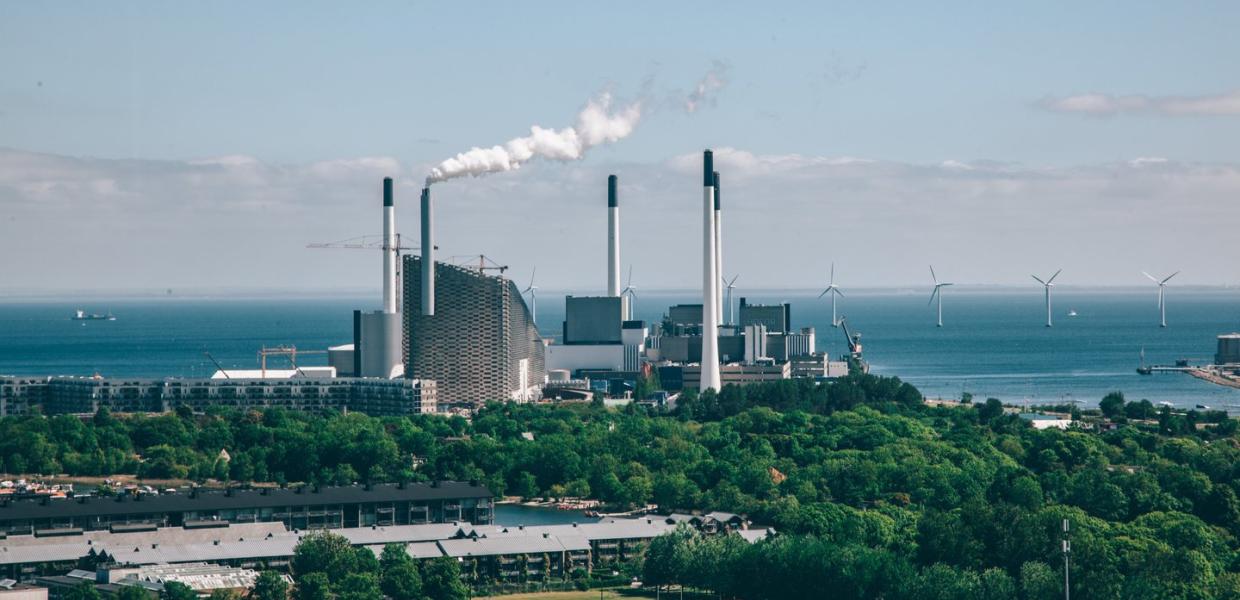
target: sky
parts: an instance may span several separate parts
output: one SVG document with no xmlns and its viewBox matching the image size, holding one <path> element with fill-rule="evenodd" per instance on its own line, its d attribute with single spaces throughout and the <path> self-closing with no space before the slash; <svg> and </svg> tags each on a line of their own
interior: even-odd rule
<svg viewBox="0 0 1240 600">
<path fill-rule="evenodd" d="M 534 155 L 517 169 L 435 183 L 442 256 L 487 255 L 525 281 L 536 266 L 539 287 L 591 293 L 604 287 L 606 176 L 620 176 L 623 267 L 641 288 L 687 289 L 700 284 L 700 151 L 713 147 L 724 186 L 724 269 L 752 288 L 820 288 L 833 261 L 838 283 L 846 287 L 927 286 L 931 262 L 942 278 L 963 284 L 1036 285 L 1028 275 L 1065 270 L 1058 281 L 1068 285 L 1143 285 L 1141 270 L 1163 275 L 1182 269 L 1176 284 L 1234 285 L 1240 276 L 1231 246 L 1240 212 L 1240 38 L 1240 4 L 1224 2 L 864 3 L 489 3 L 164 3 L 0 3 L 0 295 L 163 290 L 378 291 L 379 252 L 309 249 L 305 245 L 379 233 L 381 177 L 396 177 L 398 226 L 416 246 L 418 192 L 430 170 L 472 147 L 490 148 L 524 136 L 558 153 L 556 160 Z M 603 135 L 583 122 L 582 110 L 607 99 L 610 113 L 640 109 Z"/>
</svg>

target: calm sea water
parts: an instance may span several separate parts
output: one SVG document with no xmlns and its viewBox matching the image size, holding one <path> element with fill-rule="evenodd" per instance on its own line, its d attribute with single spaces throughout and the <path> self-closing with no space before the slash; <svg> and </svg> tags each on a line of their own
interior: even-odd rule
<svg viewBox="0 0 1240 600">
<path fill-rule="evenodd" d="M 1168 297 L 1168 329 L 1157 327 L 1156 295 L 1151 291 L 1104 291 L 1057 288 L 1055 299 L 1055 328 L 1045 328 L 1041 290 L 1033 286 L 1028 290 L 999 291 L 951 288 L 944 303 L 945 328 L 937 329 L 926 291 L 853 292 L 839 302 L 839 311 L 863 337 L 865 355 L 875 373 L 900 376 L 930 396 L 959 397 L 962 392 L 1014 402 L 1096 401 L 1109 391 L 1122 390 L 1131 399 L 1145 398 L 1185 405 L 1204 404 L 1219 408 L 1240 404 L 1240 390 L 1218 387 L 1181 374 L 1136 375 L 1141 348 L 1150 363 L 1170 363 L 1181 358 L 1203 363 L 1212 360 L 1217 334 L 1240 330 L 1240 290 L 1172 289 Z M 372 301 L 341 299 L 201 300 L 167 299 L 114 301 L 0 302 L 0 373 L 22 375 L 205 376 L 216 370 L 204 351 L 229 368 L 256 368 L 258 348 L 290 343 L 305 351 L 351 341 L 351 309 L 372 307 Z M 819 349 L 837 356 L 846 350 L 842 330 L 831 327 L 830 305 L 809 292 L 766 292 L 744 294 L 751 303 L 792 302 L 793 325 L 817 328 Z M 690 293 L 644 293 L 636 302 L 636 317 L 657 322 L 669 304 L 699 301 Z M 556 336 L 563 316 L 563 299 L 545 291 L 539 302 L 541 330 Z M 118 320 L 78 322 L 69 319 L 75 308 L 116 314 Z M 300 365 L 325 365 L 325 354 L 299 356 Z M 280 365 L 280 358 L 271 358 L 268 367 Z"/>
<path fill-rule="evenodd" d="M 561 510 L 551 507 L 545 507 L 527 506 L 515 504 L 497 504 L 494 511 L 494 521 L 496 525 L 510 526 L 525 525 L 529 526 L 552 525 L 595 522 L 600 519 L 596 517 L 586 517 L 583 511 L 573 510 Z"/>
</svg>

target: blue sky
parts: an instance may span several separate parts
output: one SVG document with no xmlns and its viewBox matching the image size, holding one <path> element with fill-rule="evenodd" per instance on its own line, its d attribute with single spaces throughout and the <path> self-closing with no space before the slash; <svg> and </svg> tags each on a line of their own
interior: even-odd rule
<svg viewBox="0 0 1240 600">
<path fill-rule="evenodd" d="M 1199 263 L 1182 278 L 1195 283 L 1232 283 L 1239 274 L 1201 245 L 1222 220 L 1233 219 L 1240 137 L 1239 4 L 1223 2 L 973 3 L 512 3 L 81 3 L 6 3 L 0 9 L 0 173 L 0 250 L 13 257 L 76 213 L 102 226 L 75 231 L 83 245 L 46 259 L 70 262 L 75 254 L 92 249 L 124 266 L 78 282 L 84 287 L 194 285 L 160 260 L 198 261 L 197 252 L 240 262 L 268 244 L 270 261 L 314 262 L 343 286 L 367 287 L 353 257 L 305 256 L 304 243 L 371 232 L 372 179 L 395 170 L 410 201 L 427 167 L 458 152 L 524 135 L 531 125 L 566 127 L 587 100 L 603 89 L 648 107 L 635 133 L 617 143 L 597 148 L 581 163 L 531 165 L 522 171 L 446 184 L 442 190 L 464 210 L 446 218 L 441 237 L 464 253 L 483 251 L 524 267 L 538 262 L 549 286 L 593 284 L 594 214 L 589 203 L 608 171 L 642 175 L 630 191 L 650 211 L 630 218 L 649 237 L 626 240 L 653 285 L 673 285 L 686 275 L 657 265 L 676 229 L 659 230 L 679 194 L 680 158 L 708 147 L 736 149 L 737 188 L 728 189 L 741 211 L 783 198 L 821 235 L 775 244 L 780 252 L 833 256 L 851 262 L 859 284 L 892 286 L 921 280 L 925 219 L 898 219 L 932 198 L 952 239 L 1030 219 L 1030 230 L 992 238 L 1001 256 L 979 261 L 975 247 L 944 247 L 937 260 L 958 263 L 971 282 L 1011 283 L 1028 277 L 1002 267 L 1028 257 L 1039 204 L 1075 216 L 1046 263 L 1072 262 L 1082 280 L 1123 285 L 1129 272 Z M 307 277 L 301 272 L 204 268 L 196 282 L 218 287 L 299 287 Z M 726 85 L 709 105 L 689 116 L 674 104 L 716 63 L 726 65 Z M 758 248 L 735 247 L 738 268 L 763 269 L 762 286 L 794 285 L 803 269 L 795 264 L 768 269 Z M 109 227 L 157 238 L 172 228 L 195 246 L 155 256 L 131 240 L 107 236 Z M 1094 231 L 1106 227 L 1153 235 L 1162 218 L 1180 226 L 1162 249 L 1148 249 Z M 11 263 L 5 269 L 18 288 L 49 289 L 70 285 L 33 266 Z M 214 210 L 188 217 L 152 207 L 169 198 L 196 197 Z M 876 238 L 853 232 L 869 222 L 896 234 L 877 254 L 856 249 Z M 815 159 L 864 158 L 872 171 L 842 176 Z M 219 157 L 245 157 L 246 166 L 186 174 Z M 757 233 L 791 225 L 759 209 L 750 225 Z M 532 211 L 497 207 L 486 196 L 529 197 Z M 350 174 L 302 181 L 294 173 L 321 173 L 323 163 Z M 1131 209 L 1164 207 L 1178 202 L 1177 211 L 1146 220 Z M 1158 175 L 1136 170 L 1134 159 L 1160 159 Z M 938 172 L 954 165 L 971 166 L 973 178 Z M 557 260 L 564 243 L 591 248 Z M 412 232 L 416 212 L 404 210 L 401 221 Z M 61 191 L 57 204 L 40 198 Z"/>
</svg>

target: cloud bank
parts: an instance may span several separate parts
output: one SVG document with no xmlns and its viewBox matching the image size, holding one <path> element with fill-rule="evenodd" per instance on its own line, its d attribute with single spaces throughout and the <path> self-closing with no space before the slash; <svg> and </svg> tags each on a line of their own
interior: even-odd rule
<svg viewBox="0 0 1240 600">
<path fill-rule="evenodd" d="M 1240 90 L 1234 90 L 1225 93 L 1199 96 L 1172 96 L 1118 95 L 1099 93 L 1089 93 L 1058 98 L 1049 97 L 1037 102 L 1041 108 L 1054 112 L 1083 114 L 1095 116 L 1112 116 L 1122 114 L 1151 114 L 1169 116 L 1229 116 L 1240 115 Z"/>
<path fill-rule="evenodd" d="M 1028 273 L 1064 268 L 1064 284 L 1143 285 L 1142 271 L 1184 271 L 1181 284 L 1237 282 L 1240 271 L 1224 248 L 1240 215 L 1240 164 L 1196 164 L 1148 156 L 1112 163 L 1055 168 L 959 159 L 920 164 L 851 157 L 756 153 L 736 148 L 716 148 L 716 163 L 728 186 L 724 223 L 728 274 L 743 274 L 749 288 L 815 287 L 832 259 L 849 286 L 919 284 L 930 261 L 961 283 L 1028 284 Z M 274 164 L 241 155 L 190 161 L 101 160 L 0 149 L 0 296 L 23 290 L 142 289 L 184 288 L 378 290 L 379 258 L 362 251 L 310 250 L 305 244 L 380 232 L 380 178 L 424 168 L 387 157 L 362 157 L 293 165 Z M 604 287 L 606 176 L 619 174 L 623 203 L 625 261 L 634 264 L 635 282 L 647 289 L 691 287 L 700 250 L 700 152 L 686 152 L 657 162 L 597 165 L 532 165 L 506 176 L 440 190 L 439 241 L 444 256 L 484 253 L 524 274 L 536 264 L 543 289 L 572 288 L 581 294 Z M 419 178 L 397 176 L 397 225 L 408 236 L 416 236 Z"/>
</svg>

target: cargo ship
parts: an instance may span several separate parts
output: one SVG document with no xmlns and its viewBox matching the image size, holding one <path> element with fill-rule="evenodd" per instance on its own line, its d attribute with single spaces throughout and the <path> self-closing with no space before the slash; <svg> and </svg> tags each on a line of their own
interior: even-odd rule
<svg viewBox="0 0 1240 600">
<path fill-rule="evenodd" d="M 71 319 L 80 321 L 95 320 L 100 320 L 115 321 L 116 317 L 109 312 L 105 314 L 90 313 L 89 314 L 79 308 Z"/>
</svg>

